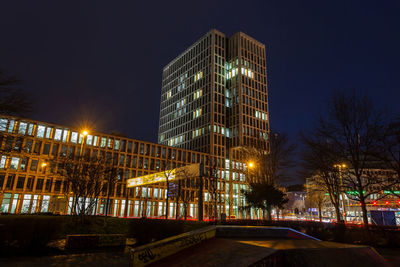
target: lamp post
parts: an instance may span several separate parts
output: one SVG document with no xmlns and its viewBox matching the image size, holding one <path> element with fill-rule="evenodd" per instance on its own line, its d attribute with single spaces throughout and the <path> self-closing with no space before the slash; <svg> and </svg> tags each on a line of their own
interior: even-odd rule
<svg viewBox="0 0 400 267">
<path fill-rule="evenodd" d="M 347 214 L 346 213 L 345 201 L 343 191 L 343 182 L 342 173 L 342 169 L 346 168 L 348 166 L 345 164 L 335 164 L 334 167 L 338 169 L 339 173 L 340 183 L 341 183 L 340 188 L 341 186 L 341 192 L 342 204 L 344 216 L 343 217 L 345 224 L 347 220 L 346 219 Z"/>
<path fill-rule="evenodd" d="M 246 169 L 246 177 L 247 181 L 250 181 L 249 173 L 249 169 L 253 169 L 255 166 L 255 164 L 251 161 L 249 162 L 248 163 Z M 250 210 L 250 216 L 251 214 L 251 208 Z M 245 203 L 240 203 L 243 204 Z"/>
<path fill-rule="evenodd" d="M 86 136 L 88 135 L 88 131 L 87 130 L 83 130 L 81 134 L 83 135 L 81 146 L 80 153 L 80 157 L 81 157 L 83 153 L 83 149 L 85 141 Z"/>
<path fill-rule="evenodd" d="M 81 158 L 83 154 L 83 149 L 85 141 L 85 137 L 88 135 L 88 131 L 87 130 L 83 130 L 80 134 L 83 136 L 81 145 L 80 152 L 78 160 L 78 166 L 80 166 L 79 163 L 80 165 Z M 76 208 L 78 199 L 77 199 L 73 196 L 72 204 L 71 213 L 75 213 L 76 215 Z M 70 194 L 74 194 L 75 193 L 71 191 Z M 84 205 L 86 204 L 82 203 L 80 204 Z M 67 200 L 67 204 L 68 202 L 70 200 Z"/>
</svg>

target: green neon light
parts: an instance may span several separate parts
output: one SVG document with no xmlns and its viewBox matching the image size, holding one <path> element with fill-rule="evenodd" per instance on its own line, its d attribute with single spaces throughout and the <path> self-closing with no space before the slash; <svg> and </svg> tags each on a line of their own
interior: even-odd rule
<svg viewBox="0 0 400 267">
<path fill-rule="evenodd" d="M 383 190 L 384 194 L 400 194 L 400 191 L 396 191 L 384 190 L 384 192 Z"/>
</svg>

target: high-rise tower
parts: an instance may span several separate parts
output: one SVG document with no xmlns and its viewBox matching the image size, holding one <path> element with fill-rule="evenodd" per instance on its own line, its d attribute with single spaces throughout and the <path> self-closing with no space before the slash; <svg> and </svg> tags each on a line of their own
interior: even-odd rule
<svg viewBox="0 0 400 267">
<path fill-rule="evenodd" d="M 229 153 L 229 148 L 241 146 L 250 146 L 261 143 L 267 148 L 269 130 L 268 111 L 268 102 L 265 51 L 265 45 L 241 32 L 236 33 L 228 38 L 222 33 L 216 30 L 211 30 L 166 66 L 163 71 L 159 134 L 159 143 L 208 153 L 218 158 L 219 166 Z"/>
<path fill-rule="evenodd" d="M 240 213 L 239 207 L 245 205 L 245 200 L 241 192 L 249 181 L 246 167 L 237 148 L 250 147 L 257 147 L 267 151 L 269 135 L 268 102 L 265 51 L 265 45 L 241 32 L 236 33 L 228 38 L 222 33 L 216 30 L 211 30 L 171 62 L 163 69 L 159 132 L 159 143 L 210 154 L 211 162 L 205 162 L 212 170 L 208 170 L 210 182 L 218 180 L 218 192 L 211 193 L 211 203 L 218 202 L 218 212 L 210 212 L 210 206 L 205 206 L 206 214 L 219 214 L 224 212 L 230 215 L 253 218 L 254 213 Z"/>
</svg>

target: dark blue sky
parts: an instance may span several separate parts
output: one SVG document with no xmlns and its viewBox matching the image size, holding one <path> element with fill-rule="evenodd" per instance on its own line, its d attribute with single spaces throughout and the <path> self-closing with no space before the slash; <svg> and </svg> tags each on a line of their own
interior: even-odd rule
<svg viewBox="0 0 400 267">
<path fill-rule="evenodd" d="M 89 120 L 98 131 L 125 133 L 127 136 L 156 142 L 157 136 L 162 67 L 211 28 L 216 28 L 228 35 L 240 30 L 267 45 L 267 55 L 271 127 L 295 137 L 299 130 L 307 129 L 319 111 L 324 108 L 327 98 L 335 88 L 356 89 L 371 96 L 380 107 L 387 106 L 399 113 L 400 43 L 400 1 L 373 1 L 316 1 L 99 1 L 3 1 L 0 5 L 0 67 L 23 80 L 22 87 L 31 93 L 35 100 L 36 110 L 31 117 L 40 120 L 74 126 Z"/>
</svg>

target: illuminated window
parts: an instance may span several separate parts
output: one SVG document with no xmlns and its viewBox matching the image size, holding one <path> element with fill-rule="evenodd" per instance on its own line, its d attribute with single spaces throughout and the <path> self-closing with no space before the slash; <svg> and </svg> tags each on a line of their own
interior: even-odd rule
<svg viewBox="0 0 400 267">
<path fill-rule="evenodd" d="M 32 124 L 29 124 L 28 131 L 28 135 L 32 135 L 33 134 L 34 124 L 30 123 Z"/>
<path fill-rule="evenodd" d="M 114 150 L 115 148 L 115 150 L 119 150 L 120 144 L 120 140 L 116 139 L 115 142 Z"/>
<path fill-rule="evenodd" d="M 63 136 L 62 141 L 65 142 L 67 141 L 68 133 L 69 132 L 66 128 L 63 132 Z"/>
<path fill-rule="evenodd" d="M 263 120 L 267 120 L 267 114 L 259 111 L 255 111 L 255 117 Z"/>
<path fill-rule="evenodd" d="M 0 161 L 0 169 L 4 169 L 5 168 L 6 160 L 6 156 L 2 155 L 4 156 L 1 156 Z"/>
<path fill-rule="evenodd" d="M 200 71 L 196 73 L 194 77 L 194 82 L 196 82 L 202 78 L 203 77 L 203 73 L 204 72 Z"/>
<path fill-rule="evenodd" d="M 97 146 L 98 136 L 94 136 L 93 146 Z"/>
<path fill-rule="evenodd" d="M 184 141 L 185 141 L 185 135 L 180 135 L 180 136 L 173 138 L 172 137 L 169 141 L 168 139 L 168 145 L 171 146 L 178 144 Z"/>
<path fill-rule="evenodd" d="M 167 93 L 167 99 L 169 99 L 172 95 L 172 93 L 170 89 Z"/>
<path fill-rule="evenodd" d="M 194 138 L 204 134 L 205 130 L 204 131 L 204 127 L 202 128 L 200 128 L 192 131 L 192 138 Z"/>
<path fill-rule="evenodd" d="M 46 132 L 46 136 L 44 136 L 48 139 L 50 139 L 52 130 L 52 127 L 47 127 Z"/>
<path fill-rule="evenodd" d="M 43 138 L 45 133 L 45 129 L 46 127 L 42 125 L 39 125 L 38 128 L 37 133 L 37 137 L 39 138 Z"/>
<path fill-rule="evenodd" d="M 103 137 L 101 139 L 100 147 L 102 147 L 102 148 L 106 147 L 106 139 L 107 138 Z"/>
<path fill-rule="evenodd" d="M 72 132 L 71 137 L 71 142 L 73 143 L 77 143 L 78 139 L 78 133 L 76 132 Z"/>
<path fill-rule="evenodd" d="M 242 67 L 241 70 L 241 74 L 246 76 L 250 78 L 254 78 L 254 72 L 251 70 L 247 68 Z M 246 64 L 246 61 L 245 62 Z"/>
<path fill-rule="evenodd" d="M 86 144 L 88 145 L 92 145 L 93 137 L 92 135 L 88 135 L 86 140 Z"/>
<path fill-rule="evenodd" d="M 10 168 L 11 169 L 17 170 L 18 168 L 19 163 L 20 159 L 17 157 L 12 157 L 11 161 Z"/>
<path fill-rule="evenodd" d="M 232 70 L 228 71 L 227 70 L 226 79 L 230 79 L 236 76 L 237 74 L 238 76 L 238 68 L 233 68 Z"/>
<path fill-rule="evenodd" d="M 15 123 L 15 120 L 10 120 L 10 123 L 8 128 L 8 132 L 11 133 L 13 132 Z"/>
<path fill-rule="evenodd" d="M 7 124 L 8 120 L 6 119 L 0 119 L 0 131 L 5 131 L 6 129 Z"/>
<path fill-rule="evenodd" d="M 23 122 L 20 122 L 18 133 L 24 135 L 26 132 L 27 127 L 27 123 Z M 0 127 L 1 129 L 1 125 L 2 123 L 0 119 L 0 121 Z"/>
<path fill-rule="evenodd" d="M 55 131 L 54 140 L 60 141 L 61 140 L 62 130 L 60 129 L 56 129 Z"/>
<path fill-rule="evenodd" d="M 226 137 L 230 138 L 228 137 L 231 137 L 231 134 L 229 129 L 227 127 L 226 130 L 226 135 L 225 133 Z"/>
<path fill-rule="evenodd" d="M 194 111 L 193 112 L 193 118 L 197 118 L 201 116 L 202 114 L 202 108 L 199 108 Z"/>
<path fill-rule="evenodd" d="M 202 95 L 202 89 L 197 90 L 195 93 L 194 91 L 193 97 L 194 95 L 194 100 L 195 100 L 201 97 Z"/>
</svg>

